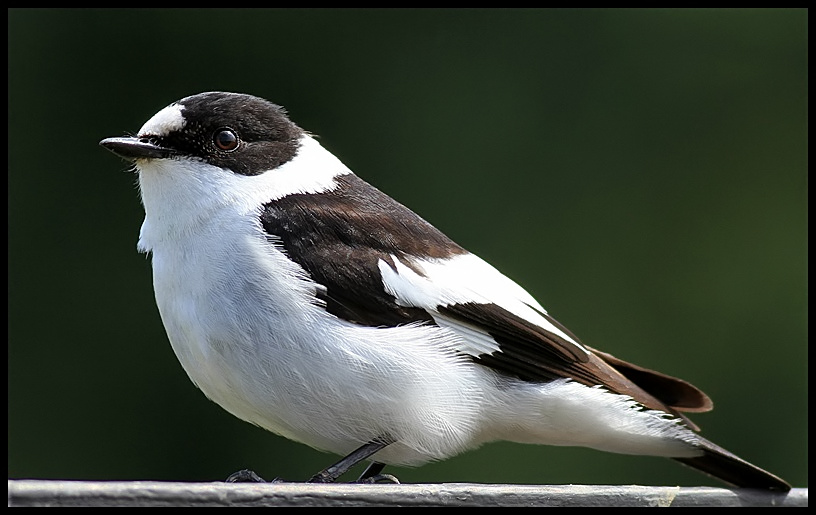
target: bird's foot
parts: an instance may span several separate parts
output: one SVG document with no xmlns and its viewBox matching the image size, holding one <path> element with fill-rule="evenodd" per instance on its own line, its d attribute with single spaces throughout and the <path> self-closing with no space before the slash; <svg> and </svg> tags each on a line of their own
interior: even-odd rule
<svg viewBox="0 0 816 515">
<path fill-rule="evenodd" d="M 253 471 L 248 469 L 243 469 L 232 474 L 224 481 L 228 483 L 280 483 L 285 481 L 277 477 L 270 481 L 265 480 Z"/>
<path fill-rule="evenodd" d="M 379 474 L 369 477 L 361 478 L 353 483 L 360 484 L 379 484 L 383 483 L 394 484 L 401 484 L 398 478 L 393 475 L 389 474 Z"/>
</svg>

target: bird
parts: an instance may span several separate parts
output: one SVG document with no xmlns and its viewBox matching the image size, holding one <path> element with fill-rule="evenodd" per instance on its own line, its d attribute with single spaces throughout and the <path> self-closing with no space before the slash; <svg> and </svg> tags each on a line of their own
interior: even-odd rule
<svg viewBox="0 0 816 515">
<path fill-rule="evenodd" d="M 357 482 L 399 481 L 381 470 L 387 465 L 414 466 L 449 458 L 492 441 L 593 448 L 600 451 L 671 458 L 734 487 L 789 491 L 789 483 L 702 437 L 687 414 L 712 410 L 711 398 L 688 382 L 629 362 L 587 345 L 549 314 L 527 290 L 454 241 L 417 214 L 359 177 L 319 143 L 317 137 L 294 123 L 285 108 L 257 96 L 213 90 L 185 97 L 156 112 L 135 135 L 104 138 L 99 144 L 129 162 L 136 175 L 145 215 L 136 247 L 151 258 L 155 300 L 172 349 L 192 382 L 211 400 L 236 417 L 294 441 L 344 457 L 307 480 L 316 483 L 333 482 L 360 462 L 370 463 Z M 263 481 L 256 473 L 246 469 L 230 476 L 229 481 Z"/>
</svg>

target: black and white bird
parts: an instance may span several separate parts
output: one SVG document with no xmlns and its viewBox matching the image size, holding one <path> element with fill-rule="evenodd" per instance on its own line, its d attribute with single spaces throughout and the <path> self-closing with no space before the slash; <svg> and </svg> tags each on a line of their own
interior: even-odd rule
<svg viewBox="0 0 816 515">
<path fill-rule="evenodd" d="M 634 365 L 586 345 L 553 318 L 527 291 L 401 204 L 359 178 L 288 117 L 282 107 L 250 95 L 210 91 L 184 98 L 160 110 L 132 137 L 106 138 L 101 145 L 135 164 L 145 215 L 138 242 L 139 250 L 152 255 L 154 295 L 171 344 L 184 370 L 204 394 L 236 417 L 293 440 L 346 457 L 313 477 L 311 481 L 332 482 L 360 460 L 373 462 L 361 480 L 377 479 L 384 464 L 411 466 L 444 459 L 494 440 L 566 446 L 582 446 L 617 453 L 670 457 L 735 486 L 787 491 L 788 483 L 703 438 L 684 413 L 711 410 L 710 398 L 687 382 Z"/>
</svg>

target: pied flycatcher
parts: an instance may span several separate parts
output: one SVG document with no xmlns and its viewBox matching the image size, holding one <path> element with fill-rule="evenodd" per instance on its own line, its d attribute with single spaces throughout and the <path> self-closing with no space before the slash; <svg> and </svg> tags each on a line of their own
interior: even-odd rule
<svg viewBox="0 0 816 515">
<path fill-rule="evenodd" d="M 251 95 L 209 91 L 182 99 L 157 112 L 133 137 L 106 138 L 101 145 L 135 164 L 145 215 L 137 248 L 152 256 L 154 295 L 170 342 L 184 370 L 205 395 L 235 416 L 293 440 L 346 457 L 310 480 L 330 483 L 359 461 L 373 461 L 360 480 L 376 481 L 384 464 L 412 466 L 449 457 L 494 440 L 591 448 L 620 453 L 670 457 L 732 485 L 787 491 L 788 483 L 699 436 L 695 425 L 684 413 L 710 410 L 713 404 L 705 394 L 687 382 L 634 365 L 586 345 L 553 318 L 524 289 L 401 204 L 359 178 L 288 117 L 281 107 Z M 258 478 L 247 471 L 233 479 Z"/>
</svg>

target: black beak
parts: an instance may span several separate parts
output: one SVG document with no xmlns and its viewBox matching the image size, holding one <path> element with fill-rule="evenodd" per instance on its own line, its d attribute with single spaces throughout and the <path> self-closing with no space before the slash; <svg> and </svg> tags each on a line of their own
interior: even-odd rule
<svg viewBox="0 0 816 515">
<path fill-rule="evenodd" d="M 115 137 L 103 139 L 99 144 L 117 155 L 127 160 L 148 159 L 159 159 L 172 157 L 175 153 L 172 149 L 160 146 L 156 144 L 147 138 L 127 137 Z"/>
</svg>

